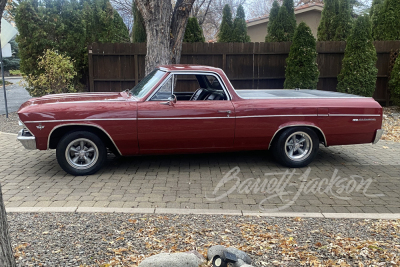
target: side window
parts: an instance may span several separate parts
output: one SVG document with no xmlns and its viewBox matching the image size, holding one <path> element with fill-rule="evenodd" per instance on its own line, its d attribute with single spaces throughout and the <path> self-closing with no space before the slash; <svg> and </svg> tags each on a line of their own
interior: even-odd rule
<svg viewBox="0 0 400 267">
<path fill-rule="evenodd" d="M 150 99 L 154 101 L 167 100 L 171 97 L 172 93 L 172 81 L 173 83 L 172 75 L 161 87 L 158 91 L 158 92 Z"/>
</svg>

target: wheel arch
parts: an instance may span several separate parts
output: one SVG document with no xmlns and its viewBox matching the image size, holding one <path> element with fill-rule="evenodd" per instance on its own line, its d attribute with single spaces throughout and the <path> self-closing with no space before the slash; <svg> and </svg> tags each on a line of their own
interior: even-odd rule
<svg viewBox="0 0 400 267">
<path fill-rule="evenodd" d="M 89 124 L 63 124 L 54 127 L 51 131 L 49 135 L 47 145 L 47 149 L 55 149 L 58 143 L 63 136 L 67 133 L 73 131 L 88 131 L 93 133 L 99 136 L 105 143 L 106 147 L 122 155 L 119 149 L 111 137 L 106 130 L 101 127 L 97 125 Z"/>
<path fill-rule="evenodd" d="M 271 139 L 268 147 L 269 150 L 274 141 L 284 129 L 295 127 L 308 127 L 314 131 L 317 135 L 321 143 L 321 140 L 326 148 L 328 145 L 325 134 L 324 133 L 322 130 L 322 129 L 315 125 L 311 124 L 306 124 L 302 123 L 300 124 L 291 124 L 281 125 L 277 131 L 276 129 L 276 131 Z"/>
</svg>

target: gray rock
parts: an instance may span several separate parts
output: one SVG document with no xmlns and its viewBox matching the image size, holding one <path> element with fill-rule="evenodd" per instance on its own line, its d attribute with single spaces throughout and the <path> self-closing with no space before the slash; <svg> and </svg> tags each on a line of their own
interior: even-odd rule
<svg viewBox="0 0 400 267">
<path fill-rule="evenodd" d="M 238 260 L 237 262 L 233 264 L 233 267 L 240 267 L 246 264 L 243 260 L 239 259 Z"/>
<path fill-rule="evenodd" d="M 243 260 L 239 259 L 238 260 L 233 266 L 234 267 L 254 267 L 251 265 L 246 264 Z"/>
<path fill-rule="evenodd" d="M 215 245 L 217 246 L 213 246 L 208 249 L 207 254 L 207 258 L 209 261 L 213 259 L 215 257 L 213 256 L 219 255 L 223 255 L 223 253 L 226 249 L 224 246 L 220 245 Z"/>
<path fill-rule="evenodd" d="M 205 263 L 206 261 L 206 260 L 203 256 L 203 255 L 198 252 L 199 251 L 194 250 L 185 252 L 186 253 L 192 254 L 198 257 L 201 262 L 201 263 Z"/>
<path fill-rule="evenodd" d="M 236 248 L 232 247 L 229 247 L 225 249 L 227 250 L 227 251 L 236 255 L 238 259 L 240 259 L 244 261 L 245 263 L 250 264 L 251 264 L 251 259 L 248 255 L 248 254 Z"/>
<path fill-rule="evenodd" d="M 201 264 L 201 260 L 195 255 L 191 253 L 162 253 L 150 257 L 146 259 L 139 264 L 139 267 L 197 267 Z"/>
</svg>

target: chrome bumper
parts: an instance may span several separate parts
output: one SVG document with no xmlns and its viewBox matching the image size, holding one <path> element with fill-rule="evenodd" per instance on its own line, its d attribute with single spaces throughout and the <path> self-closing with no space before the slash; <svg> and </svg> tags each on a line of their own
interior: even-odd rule
<svg viewBox="0 0 400 267">
<path fill-rule="evenodd" d="M 376 129 L 376 133 L 375 138 L 373 142 L 373 144 L 375 144 L 379 141 L 382 136 L 384 131 L 382 129 L 378 129 L 377 131 Z"/>
<path fill-rule="evenodd" d="M 30 150 L 36 149 L 36 143 L 35 136 L 34 136 L 29 132 L 23 129 L 18 132 L 17 140 L 19 140 L 26 149 L 32 149 Z"/>
</svg>

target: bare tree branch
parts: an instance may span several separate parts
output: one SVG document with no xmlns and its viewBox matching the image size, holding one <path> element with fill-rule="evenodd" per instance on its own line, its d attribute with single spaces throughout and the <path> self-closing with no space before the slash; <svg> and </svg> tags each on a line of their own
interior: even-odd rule
<svg viewBox="0 0 400 267">
<path fill-rule="evenodd" d="M 191 11 L 193 4 L 195 0 L 178 0 L 175 6 L 174 11 L 172 16 L 171 29 L 171 38 L 172 60 L 172 64 L 176 64 L 176 63 L 180 62 L 182 43 L 187 23 L 189 15 Z"/>
</svg>

